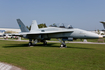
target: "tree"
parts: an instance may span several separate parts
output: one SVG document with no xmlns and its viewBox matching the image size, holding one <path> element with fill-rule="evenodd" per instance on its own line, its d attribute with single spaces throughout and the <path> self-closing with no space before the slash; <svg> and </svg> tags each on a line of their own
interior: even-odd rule
<svg viewBox="0 0 105 70">
<path fill-rule="evenodd" d="M 44 23 L 38 25 L 39 28 L 43 28 L 47 27 L 45 23 L 43 24 Z M 31 28 L 31 24 L 30 26 L 26 26 L 29 30 L 30 32 Z"/>
<path fill-rule="evenodd" d="M 54 23 L 53 25 L 50 25 L 50 27 L 56 27 L 58 26 Z"/>
<path fill-rule="evenodd" d="M 19 33 L 15 31 L 5 31 L 4 33 L 10 34 L 13 33 Z"/>
<path fill-rule="evenodd" d="M 29 30 L 30 32 L 31 28 L 31 24 L 28 28 L 28 26 L 26 26 Z"/>
<path fill-rule="evenodd" d="M 97 32 L 98 30 L 98 34 L 100 34 L 100 30 L 98 28 Z"/>
<path fill-rule="evenodd" d="M 45 23 L 43 24 L 44 23 L 38 25 L 39 28 L 43 28 L 47 27 Z"/>
</svg>

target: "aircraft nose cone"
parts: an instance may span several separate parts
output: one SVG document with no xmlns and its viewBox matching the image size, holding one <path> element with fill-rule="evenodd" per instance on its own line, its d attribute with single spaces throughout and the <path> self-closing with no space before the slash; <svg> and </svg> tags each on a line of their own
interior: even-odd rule
<svg viewBox="0 0 105 70">
<path fill-rule="evenodd" d="M 99 38 L 103 38 L 103 36 L 99 35 Z"/>
</svg>

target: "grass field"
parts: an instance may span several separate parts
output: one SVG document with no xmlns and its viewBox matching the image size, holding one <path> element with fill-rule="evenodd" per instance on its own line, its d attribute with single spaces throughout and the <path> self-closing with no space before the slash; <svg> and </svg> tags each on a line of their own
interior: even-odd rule
<svg viewBox="0 0 105 70">
<path fill-rule="evenodd" d="M 97 42 L 99 40 L 97 39 L 87 39 L 88 42 Z M 72 41 L 76 42 L 80 42 L 82 40 L 80 39 L 77 39 Z M 52 40 L 48 40 L 51 41 L 59 41 L 55 38 L 50 39 Z M 103 38 L 104 40 L 105 42 L 105 38 Z M 82 41 L 84 40 L 83 38 Z"/>
<path fill-rule="evenodd" d="M 28 47 L 27 44 L 29 42 L 25 42 L 9 41 L 1 41 L 0 39 L 0 61 L 3 62 L 9 63 L 13 65 L 17 66 L 23 69 L 24 70 L 105 70 L 105 45 L 91 44 L 69 44 L 69 43 L 67 44 L 68 48 L 59 48 L 60 44 L 61 43 L 48 43 L 48 45 L 46 46 L 41 45 L 43 44 L 38 44 L 37 46 L 33 47 Z"/>
</svg>

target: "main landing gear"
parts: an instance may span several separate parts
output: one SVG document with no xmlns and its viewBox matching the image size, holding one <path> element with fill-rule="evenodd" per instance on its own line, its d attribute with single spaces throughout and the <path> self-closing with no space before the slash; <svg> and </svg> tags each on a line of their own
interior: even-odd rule
<svg viewBox="0 0 105 70">
<path fill-rule="evenodd" d="M 46 47 L 47 43 L 45 39 L 43 42 L 43 46 L 44 44 Z"/>
<path fill-rule="evenodd" d="M 29 46 L 32 46 L 33 45 L 32 42 L 29 42 Z"/>
<path fill-rule="evenodd" d="M 66 49 L 67 46 L 63 44 L 59 45 L 62 47 L 65 47 Z"/>
<path fill-rule="evenodd" d="M 29 39 L 29 44 L 27 45 L 32 46 L 33 44 L 32 43 L 32 39 Z"/>
<path fill-rule="evenodd" d="M 59 48 L 67 48 L 66 44 L 64 43 L 66 42 L 57 38 L 58 40 L 61 44 L 60 46 L 62 46 Z"/>
<path fill-rule="evenodd" d="M 43 45 L 47 45 L 47 44 L 46 40 L 42 40 L 42 41 L 35 39 L 34 39 L 32 44 L 32 39 L 29 39 L 29 44 L 27 45 L 32 46 L 38 43 L 39 42 L 43 42 Z"/>
</svg>

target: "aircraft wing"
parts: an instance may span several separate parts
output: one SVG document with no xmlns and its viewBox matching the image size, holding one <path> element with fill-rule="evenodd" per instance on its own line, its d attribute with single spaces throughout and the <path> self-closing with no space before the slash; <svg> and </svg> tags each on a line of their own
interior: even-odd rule
<svg viewBox="0 0 105 70">
<path fill-rule="evenodd" d="M 41 31 L 38 31 L 34 32 L 23 32 L 16 35 L 22 35 L 26 34 L 28 35 L 32 35 L 35 34 L 33 35 L 44 34 L 49 34 L 62 33 L 72 33 L 74 31 L 47 31 L 45 32 Z"/>
</svg>

